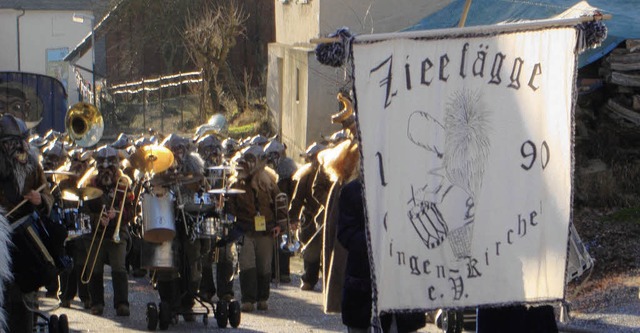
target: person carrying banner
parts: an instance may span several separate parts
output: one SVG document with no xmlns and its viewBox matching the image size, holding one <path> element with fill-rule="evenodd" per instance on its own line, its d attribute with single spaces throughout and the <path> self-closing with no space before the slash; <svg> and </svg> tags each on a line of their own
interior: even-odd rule
<svg viewBox="0 0 640 333">
<path fill-rule="evenodd" d="M 345 107 L 331 118 L 333 123 L 341 124 L 346 131 L 348 138 L 331 148 L 321 151 L 318 155 L 318 159 L 321 166 L 314 180 L 313 189 L 314 195 L 324 207 L 323 254 L 323 304 L 325 313 L 336 313 L 341 311 L 342 290 L 344 279 L 344 271 L 347 253 L 343 246 L 336 240 L 337 222 L 339 212 L 338 205 L 338 198 L 342 186 L 356 177 L 360 161 L 360 155 L 355 134 L 355 117 L 350 99 L 347 94 L 342 92 L 338 94 L 338 99 Z M 326 197 L 325 201 L 320 197 Z"/>
<path fill-rule="evenodd" d="M 363 205 L 363 197 L 361 179 L 354 179 L 342 187 L 339 198 L 339 216 L 337 224 L 337 239 L 348 252 L 346 266 L 341 308 L 342 320 L 350 333 L 370 332 L 372 315 L 372 284 L 365 226 L 365 213 Z M 397 314 L 382 314 L 379 319 L 383 332 L 414 332 L 426 325 L 426 316 L 424 312 L 416 311 L 416 312 Z"/>
<path fill-rule="evenodd" d="M 304 251 L 302 251 L 303 263 L 303 273 L 301 277 L 301 284 L 300 289 L 308 291 L 313 290 L 319 279 L 320 261 L 321 257 L 322 239 L 319 235 L 321 226 L 316 223 L 314 218 L 321 206 L 312 194 L 312 189 L 313 181 L 319 167 L 319 163 L 317 157 L 318 153 L 323 150 L 326 146 L 313 142 L 301 156 L 304 156 L 307 163 L 300 167 L 293 176 L 295 187 L 290 204 L 289 211 L 289 215 L 292 220 L 292 229 L 297 229 L 298 235 L 298 239 L 304 244 Z"/>
<path fill-rule="evenodd" d="M 17 333 L 31 333 L 34 325 L 34 315 L 25 304 L 34 305 L 37 299 L 37 294 L 35 290 L 26 291 L 21 288 L 21 279 L 30 279 L 30 276 L 19 276 L 14 264 L 11 270 L 7 257 L 11 252 L 11 260 L 15 262 L 25 260 L 18 251 L 9 251 L 7 239 L 8 227 L 7 223 L 12 223 L 22 217 L 30 215 L 48 216 L 53 203 L 53 198 L 49 191 L 49 187 L 42 166 L 31 152 L 27 140 L 29 130 L 23 121 L 9 114 L 5 114 L 0 119 L 0 182 L 0 206 L 3 221 L 0 228 L 0 247 L 4 251 L 0 251 L 0 280 L 5 288 L 0 300 L 4 300 L 3 309 L 6 314 L 8 332 Z M 0 323 L 2 323 L 3 315 L 0 314 Z"/>
</svg>

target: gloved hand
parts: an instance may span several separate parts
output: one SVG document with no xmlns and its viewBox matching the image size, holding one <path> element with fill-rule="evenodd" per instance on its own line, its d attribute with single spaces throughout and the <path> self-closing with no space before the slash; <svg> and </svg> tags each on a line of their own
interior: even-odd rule
<svg viewBox="0 0 640 333">
<path fill-rule="evenodd" d="M 227 238 L 221 238 L 215 242 L 215 246 L 218 247 L 225 247 L 228 243 L 228 242 Z"/>
<path fill-rule="evenodd" d="M 239 226 L 235 225 L 229 232 L 226 236 L 221 238 L 220 240 L 216 241 L 215 245 L 218 247 L 223 247 L 227 245 L 228 244 L 236 242 L 241 238 L 244 236 L 244 231 Z"/>
</svg>

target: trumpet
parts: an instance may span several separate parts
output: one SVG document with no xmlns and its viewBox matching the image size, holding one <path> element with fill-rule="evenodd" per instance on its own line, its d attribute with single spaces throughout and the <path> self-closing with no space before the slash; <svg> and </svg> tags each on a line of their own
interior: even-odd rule
<svg viewBox="0 0 640 333">
<path fill-rule="evenodd" d="M 83 269 L 81 273 L 81 282 L 84 284 L 88 284 L 91 279 L 98 257 L 104 238 L 107 229 L 104 225 L 101 229 L 101 220 L 111 209 L 115 208 L 118 193 L 121 193 L 120 200 L 117 207 L 119 209 L 116 211 L 117 217 L 117 221 L 114 233 L 112 237 L 113 242 L 118 243 L 120 242 L 120 238 L 119 233 L 127 195 L 129 184 L 126 178 L 121 175 L 117 180 L 112 201 L 109 209 L 108 210 L 104 204 L 94 231 L 91 243 L 87 252 L 87 257 L 84 263 Z M 96 246 L 94 247 L 98 233 L 100 233 L 100 237 Z M 88 272 L 87 269 L 90 262 L 92 263 Z"/>
</svg>

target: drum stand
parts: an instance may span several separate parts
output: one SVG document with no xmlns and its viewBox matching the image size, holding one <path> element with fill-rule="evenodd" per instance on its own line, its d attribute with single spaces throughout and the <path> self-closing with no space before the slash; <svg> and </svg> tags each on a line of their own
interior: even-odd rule
<svg viewBox="0 0 640 333">
<path fill-rule="evenodd" d="M 147 308 L 146 312 L 147 318 L 147 329 L 154 331 L 157 325 L 163 330 L 167 329 L 170 323 L 177 324 L 179 315 L 182 315 L 184 319 L 189 316 L 198 316 L 202 315 L 202 322 L 207 327 L 209 314 L 213 312 L 216 321 L 219 328 L 226 328 L 228 323 L 234 328 L 239 327 L 241 316 L 241 308 L 240 304 L 236 299 L 229 302 L 220 299 L 216 304 L 208 300 L 203 299 L 196 290 L 192 290 L 191 286 L 188 279 L 180 279 L 181 290 L 186 290 L 177 296 L 179 301 L 186 296 L 193 297 L 194 302 L 198 303 L 202 309 L 182 309 L 176 310 L 172 309 L 171 304 L 161 301 L 158 306 L 152 302 L 147 304 Z M 180 276 L 189 277 L 191 272 L 186 253 L 183 248 L 181 251 Z M 201 256 L 198 260 L 202 260 Z"/>
</svg>

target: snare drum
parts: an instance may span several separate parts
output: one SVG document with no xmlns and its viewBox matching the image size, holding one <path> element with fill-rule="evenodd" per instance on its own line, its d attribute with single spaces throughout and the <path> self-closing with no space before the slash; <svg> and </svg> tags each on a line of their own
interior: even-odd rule
<svg viewBox="0 0 640 333">
<path fill-rule="evenodd" d="M 142 219 L 143 239 L 152 243 L 160 243 L 172 240 L 175 236 L 176 232 L 174 216 L 174 210 L 173 203 L 169 195 L 161 196 L 157 196 L 150 193 L 144 193 L 142 199 Z"/>
<path fill-rule="evenodd" d="M 78 209 L 72 208 L 68 208 L 63 210 L 63 220 L 68 232 L 67 240 L 73 239 L 85 234 L 91 234 L 90 216 L 86 214 L 79 213 Z"/>
<path fill-rule="evenodd" d="M 219 221 L 215 218 L 210 217 L 202 220 L 197 228 L 197 232 L 198 238 L 203 238 L 207 239 L 210 238 L 214 238 L 218 233 L 218 229 Z"/>
</svg>

